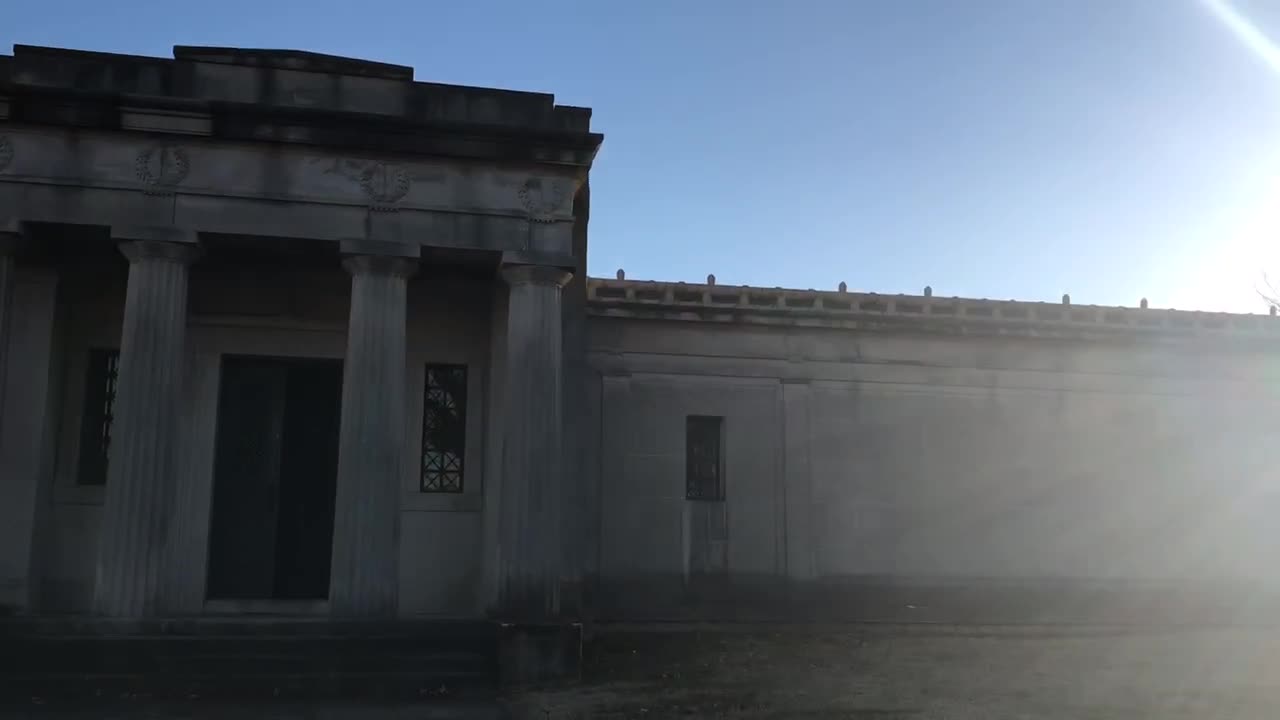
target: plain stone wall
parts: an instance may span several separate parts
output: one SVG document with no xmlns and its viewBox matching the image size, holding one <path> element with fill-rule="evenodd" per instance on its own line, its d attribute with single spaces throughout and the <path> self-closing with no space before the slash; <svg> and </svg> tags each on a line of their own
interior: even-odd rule
<svg viewBox="0 0 1280 720">
<path fill-rule="evenodd" d="M 41 509 L 47 515 L 48 531 L 40 538 L 41 560 L 38 567 L 41 589 L 40 609 L 48 611 L 87 611 L 92 600 L 104 488 L 76 485 L 79 450 L 79 425 L 89 349 L 98 348 L 118 348 L 122 330 L 124 302 L 128 266 L 123 256 L 113 256 L 96 270 L 79 265 L 59 268 L 60 290 L 57 298 L 58 330 L 62 359 L 52 380 L 59 389 L 56 411 L 55 460 L 50 477 L 41 478 L 51 489 L 48 506 Z"/>
<path fill-rule="evenodd" d="M 483 492 L 487 477 L 483 431 L 489 390 L 488 326 L 493 281 L 431 269 L 409 282 L 407 418 L 400 544 L 400 611 L 402 615 L 470 616 L 479 609 Z M 342 358 L 344 353 L 350 282 L 342 268 L 201 267 L 192 268 L 187 372 L 180 451 L 175 531 L 170 543 L 170 601 L 180 613 L 199 613 L 203 609 L 220 360 L 223 353 Z M 103 489 L 75 485 L 84 365 L 89 348 L 117 346 L 123 311 L 125 269 L 122 264 L 115 273 L 99 268 L 65 271 L 58 312 L 67 319 L 61 335 L 66 368 L 54 378 L 61 391 L 56 465 L 48 475 L 53 491 L 40 571 L 45 592 L 42 605 L 47 610 L 85 611 L 91 599 Z M 418 466 L 426 363 L 459 363 L 468 365 L 468 422 L 465 493 L 427 496 L 418 492 Z"/>
<path fill-rule="evenodd" d="M 1274 582 L 1273 561 L 1280 544 L 1280 529 L 1272 521 L 1280 504 L 1280 489 L 1268 477 L 1276 465 L 1267 430 L 1241 406 L 1229 407 L 1216 398 L 1140 393 L 1117 388 L 1111 392 L 1022 390 L 899 384 L 879 385 L 822 382 L 813 387 L 812 428 L 813 490 L 817 511 L 813 528 L 819 574 L 833 575 L 959 576 L 1169 580 L 1230 579 Z"/>
<path fill-rule="evenodd" d="M 611 479 L 601 487 L 603 524 L 602 563 L 606 575 L 687 573 L 710 553 L 727 562 L 727 572 L 748 575 L 774 575 L 783 570 L 780 546 L 781 514 L 775 498 L 778 483 L 780 423 L 777 382 L 750 378 L 682 377 L 669 374 L 605 378 L 604 420 L 605 434 L 604 477 Z M 686 415 L 717 415 L 725 417 L 725 470 L 731 486 L 725 502 L 727 549 L 692 544 L 699 505 L 686 500 L 684 437 Z"/>
<path fill-rule="evenodd" d="M 602 374 L 601 560 L 602 602 L 626 604 L 633 613 L 694 602 L 688 561 L 702 549 L 689 546 L 687 518 L 703 504 L 684 500 L 684 420 L 690 414 L 724 415 L 727 489 L 727 586 L 735 594 L 762 587 L 795 603 L 796 592 L 816 588 L 1095 586 L 1209 588 L 1213 593 L 1280 590 L 1274 559 L 1280 555 L 1280 484 L 1273 479 L 1280 453 L 1272 440 L 1280 417 L 1280 365 L 1268 361 L 1268 349 L 1191 341 L 1099 342 L 913 335 L 596 317 L 590 323 L 591 364 Z M 721 603 L 710 612 L 738 612 Z"/>
<path fill-rule="evenodd" d="M 500 282 L 495 278 L 421 276 L 409 283 L 407 415 L 406 484 L 401 523 L 401 580 L 400 613 L 404 615 L 425 614 L 474 617 L 480 610 L 484 487 L 498 474 L 498 465 L 486 463 L 485 424 L 489 396 L 493 393 L 489 373 L 490 363 L 489 326 L 494 286 Z M 421 452 L 423 395 L 426 363 L 454 363 L 468 365 L 467 439 L 464 492 L 460 495 L 424 495 L 418 491 Z"/>
</svg>

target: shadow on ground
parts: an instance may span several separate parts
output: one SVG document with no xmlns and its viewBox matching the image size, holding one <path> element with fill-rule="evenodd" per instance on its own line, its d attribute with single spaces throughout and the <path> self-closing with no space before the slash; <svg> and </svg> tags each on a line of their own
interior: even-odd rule
<svg viewBox="0 0 1280 720">
<path fill-rule="evenodd" d="M 983 718 L 1196 719 L 1266 718 L 1280 716 L 1280 628 L 1146 628 L 896 626 L 783 627 L 609 628 L 597 633 L 588 647 L 586 674 L 581 685 L 531 692 L 519 700 L 520 716 L 551 720 L 599 718 L 737 718 L 747 719 L 818 718 L 919 718 L 959 720 Z"/>
<path fill-rule="evenodd" d="M 684 626 L 614 626 L 595 630 L 587 646 L 584 680 L 571 686 L 528 691 L 502 701 L 473 704 L 331 705 L 280 704 L 208 705 L 197 703 L 155 707 L 144 701 L 89 706 L 0 708 L 0 717 L 108 718 L 327 720 L 420 720 L 438 718 L 512 718 L 516 720 L 599 720 L 691 718 L 754 720 L 1042 719 L 1122 720 L 1261 720 L 1280 716 L 1280 628 L 1212 628 L 1000 627 L 916 625 L 803 626 Z"/>
</svg>

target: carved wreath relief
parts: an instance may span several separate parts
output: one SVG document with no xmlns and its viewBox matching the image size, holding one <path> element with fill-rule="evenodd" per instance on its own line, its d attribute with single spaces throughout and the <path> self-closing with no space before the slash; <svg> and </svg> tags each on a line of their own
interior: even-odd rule
<svg viewBox="0 0 1280 720">
<path fill-rule="evenodd" d="M 573 187 L 568 181 L 558 179 L 552 180 L 537 178 L 529 178 L 521 186 L 518 192 L 519 200 L 533 222 L 553 222 L 556 214 L 563 210 L 566 200 L 570 199 Z"/>
<path fill-rule="evenodd" d="M 138 178 L 144 185 L 144 191 L 148 194 L 168 194 L 185 179 L 189 171 L 190 163 L 187 153 L 182 147 L 171 145 L 159 145 L 145 149 L 138 154 L 135 161 L 135 171 Z"/>
<path fill-rule="evenodd" d="M 406 196 L 411 184 L 410 178 L 404 168 L 382 162 L 374 162 L 364 169 L 360 176 L 360 185 L 374 210 L 396 210 L 395 205 Z"/>
<path fill-rule="evenodd" d="M 4 171 L 12 162 L 15 152 L 11 139 L 7 136 L 0 136 L 0 171 Z"/>
<path fill-rule="evenodd" d="M 412 184 L 412 178 L 407 169 L 402 166 L 382 161 L 370 161 L 346 159 L 335 159 L 331 167 L 324 171 L 328 174 L 336 174 L 358 185 L 368 202 L 371 209 L 377 211 L 394 211 L 398 209 L 398 204 L 408 193 Z"/>
</svg>

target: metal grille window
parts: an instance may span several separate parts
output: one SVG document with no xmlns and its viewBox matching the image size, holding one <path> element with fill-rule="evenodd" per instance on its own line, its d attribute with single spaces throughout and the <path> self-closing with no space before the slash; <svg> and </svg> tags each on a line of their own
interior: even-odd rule
<svg viewBox="0 0 1280 720">
<path fill-rule="evenodd" d="M 81 485 L 104 485 L 106 481 L 118 373 L 119 351 L 114 349 L 91 349 L 88 353 L 81 420 L 77 483 Z"/>
<path fill-rule="evenodd" d="M 722 448 L 723 428 L 723 418 L 712 416 L 687 416 L 686 421 L 686 496 L 688 500 L 722 501 L 725 497 L 724 469 Z"/>
<path fill-rule="evenodd" d="M 424 493 L 462 493 L 464 484 L 464 457 L 465 453 L 467 368 L 461 365 L 427 365 L 424 400 L 420 491 Z"/>
</svg>

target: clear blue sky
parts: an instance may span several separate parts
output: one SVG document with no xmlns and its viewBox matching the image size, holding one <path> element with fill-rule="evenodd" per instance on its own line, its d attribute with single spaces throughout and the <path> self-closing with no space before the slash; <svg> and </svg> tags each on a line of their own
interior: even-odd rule
<svg viewBox="0 0 1280 720">
<path fill-rule="evenodd" d="M 174 44 L 286 47 L 413 65 L 420 80 L 553 92 L 562 103 L 594 107 L 594 126 L 607 137 L 593 174 L 591 273 L 610 276 L 620 266 L 633 278 L 699 281 L 713 271 L 721 283 L 800 287 L 916 292 L 928 283 L 940 294 L 1053 301 L 1068 291 L 1075 301 L 1132 305 L 1146 295 L 1154 306 L 1261 311 L 1253 290 L 1265 270 L 1280 277 L 1280 52 L 1267 48 L 1267 36 L 1280 42 L 1280 1 L 1236 0 L 1234 7 L 1253 27 L 1228 23 L 1203 0 L 670 0 L 378 1 L 134 2 L 47 0 L 13 3 L 0 26 L 0 41 L 168 56 Z"/>
</svg>

